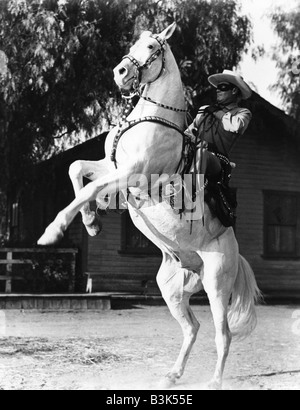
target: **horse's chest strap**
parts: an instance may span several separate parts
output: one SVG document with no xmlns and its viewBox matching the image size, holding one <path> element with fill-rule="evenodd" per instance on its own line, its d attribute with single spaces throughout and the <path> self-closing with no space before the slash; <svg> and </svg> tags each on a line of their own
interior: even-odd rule
<svg viewBox="0 0 300 410">
<path fill-rule="evenodd" d="M 118 144 L 123 134 L 136 125 L 141 123 L 144 122 L 152 122 L 160 124 L 168 127 L 174 129 L 183 135 L 183 131 L 180 128 L 180 127 L 173 123 L 165 119 L 158 117 L 152 116 L 149 116 L 130 121 L 126 121 L 119 129 L 115 136 L 112 149 L 111 156 L 110 158 L 112 162 L 114 162 L 116 168 L 117 168 L 116 155 Z"/>
</svg>

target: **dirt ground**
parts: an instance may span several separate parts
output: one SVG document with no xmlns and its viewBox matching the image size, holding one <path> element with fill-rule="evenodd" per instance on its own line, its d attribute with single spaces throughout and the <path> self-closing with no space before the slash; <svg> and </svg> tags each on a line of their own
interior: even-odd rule
<svg viewBox="0 0 300 410">
<path fill-rule="evenodd" d="M 130 309 L 105 311 L 65 312 L 10 311 L 0 312 L 0 390 L 157 390 L 162 377 L 172 366 L 180 349 L 182 338 L 180 329 L 166 307 L 157 307 L 137 306 Z M 233 342 L 225 371 L 224 390 L 300 390 L 300 306 L 260 306 L 258 310 L 258 326 L 254 333 L 244 341 Z M 209 306 L 194 306 L 193 310 L 201 324 L 201 329 L 185 373 L 174 389 L 180 390 L 204 390 L 212 374 L 216 360 L 213 324 Z"/>
</svg>

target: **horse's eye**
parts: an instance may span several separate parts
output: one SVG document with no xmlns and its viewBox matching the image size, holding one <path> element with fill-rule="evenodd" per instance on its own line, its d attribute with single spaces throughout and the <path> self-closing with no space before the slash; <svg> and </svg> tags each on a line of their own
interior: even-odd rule
<svg viewBox="0 0 300 410">
<path fill-rule="evenodd" d="M 148 49 L 152 50 L 154 47 L 153 45 L 148 45 Z"/>
</svg>

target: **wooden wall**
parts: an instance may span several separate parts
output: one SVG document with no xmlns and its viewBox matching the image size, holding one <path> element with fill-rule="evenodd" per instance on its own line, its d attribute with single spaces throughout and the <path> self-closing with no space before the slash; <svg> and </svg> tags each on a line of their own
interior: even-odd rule
<svg viewBox="0 0 300 410">
<path fill-rule="evenodd" d="M 236 232 L 241 252 L 251 264 L 261 289 L 266 292 L 274 291 L 281 293 L 300 290 L 300 260 L 276 259 L 264 259 L 264 214 L 263 191 L 268 190 L 300 192 L 300 168 L 299 153 L 291 137 L 287 135 L 283 120 L 277 112 L 271 114 L 269 104 L 259 101 L 257 106 L 248 107 L 255 113 L 253 124 L 234 148 L 231 159 L 238 164 L 233 173 L 232 186 L 237 188 L 239 206 Z M 103 233 L 97 238 L 88 238 L 79 215 L 68 230 L 67 239 L 80 250 L 79 269 L 81 273 L 89 272 L 93 275 L 94 291 L 122 291 L 150 293 L 158 293 L 155 283 L 155 277 L 161 262 L 161 256 L 138 256 L 121 254 L 122 232 L 121 216 L 114 212 L 103 218 Z M 45 176 L 44 192 L 40 187 L 34 197 L 21 202 L 22 212 L 20 216 L 19 240 L 27 243 L 33 243 L 60 209 L 74 198 L 67 172 L 70 163 L 79 158 L 99 159 L 99 153 L 103 151 L 103 136 L 73 149 L 58 157 L 51 166 L 46 164 L 49 173 L 57 172 L 50 190 L 49 176 Z M 80 287 L 85 282 L 81 280 Z"/>
<path fill-rule="evenodd" d="M 280 293 L 300 291 L 300 260 L 276 259 L 264 259 L 264 213 L 263 190 L 270 190 L 300 192 L 300 162 L 298 157 L 299 153 L 286 135 L 276 136 L 266 135 L 250 132 L 241 137 L 232 154 L 232 160 L 237 163 L 237 168 L 233 173 L 232 185 L 237 188 L 238 198 L 238 217 L 236 229 L 237 238 L 240 246 L 240 252 L 250 263 L 254 270 L 259 286 L 267 293 L 273 292 Z"/>
<path fill-rule="evenodd" d="M 88 243 L 88 250 L 87 271 L 91 273 L 93 277 L 93 287 L 94 291 L 122 291 L 157 294 L 158 290 L 156 283 L 156 276 L 162 260 L 161 256 L 156 256 L 150 255 L 145 256 L 139 255 L 138 256 L 125 254 L 121 252 L 122 235 L 122 216 L 116 213 L 113 212 L 103 217 L 103 231 L 97 238 L 89 238 Z"/>
<path fill-rule="evenodd" d="M 273 260 L 264 258 L 264 215 L 263 190 L 293 191 L 300 192 L 300 163 L 295 150 L 289 139 L 284 135 L 274 137 L 252 129 L 241 137 L 232 154 L 232 160 L 238 164 L 233 173 L 232 186 L 237 188 L 238 200 L 238 216 L 236 231 L 241 253 L 249 261 L 253 268 L 260 288 L 267 293 L 274 292 L 281 293 L 293 291 L 300 291 L 300 260 Z M 103 218 L 104 229 L 100 237 L 88 239 L 88 246 L 87 271 L 93 274 L 95 291 L 141 291 L 141 283 L 147 278 L 151 279 L 144 293 L 157 293 L 155 286 L 155 277 L 161 262 L 161 258 L 150 256 L 143 257 L 123 255 L 119 253 L 121 246 L 121 216 L 113 213 Z"/>
</svg>

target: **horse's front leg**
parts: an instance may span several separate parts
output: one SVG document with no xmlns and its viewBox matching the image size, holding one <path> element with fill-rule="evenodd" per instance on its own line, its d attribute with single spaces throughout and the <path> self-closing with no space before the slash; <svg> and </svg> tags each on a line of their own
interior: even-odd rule
<svg viewBox="0 0 300 410">
<path fill-rule="evenodd" d="M 127 188 L 127 182 L 129 177 L 132 173 L 132 170 L 126 170 L 118 169 L 105 176 L 96 179 L 81 189 L 74 200 L 65 209 L 60 212 L 52 223 L 48 227 L 42 237 L 38 240 L 38 245 L 44 245 L 48 246 L 53 245 L 63 238 L 64 233 L 75 217 L 85 204 L 96 199 L 97 196 L 100 192 L 104 196 L 113 194 L 120 190 Z"/>
<path fill-rule="evenodd" d="M 109 172 L 107 165 L 104 161 L 86 161 L 78 160 L 71 165 L 69 169 L 69 174 L 74 190 L 75 196 L 78 196 L 82 188 L 84 187 L 83 182 L 84 177 L 92 181 L 97 179 L 108 174 Z M 80 211 L 82 215 L 82 221 L 85 226 L 87 231 L 90 236 L 94 236 L 98 235 L 101 231 L 102 224 L 99 215 L 95 212 L 90 209 L 90 205 L 88 201 L 88 203 L 84 204 Z"/>
</svg>

